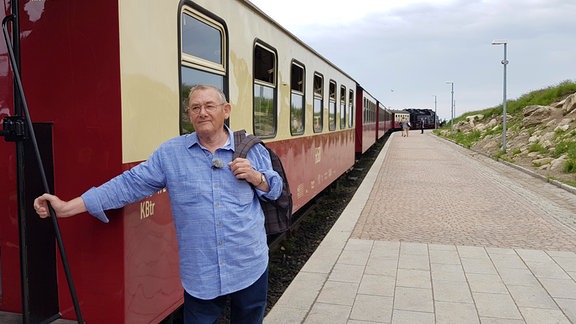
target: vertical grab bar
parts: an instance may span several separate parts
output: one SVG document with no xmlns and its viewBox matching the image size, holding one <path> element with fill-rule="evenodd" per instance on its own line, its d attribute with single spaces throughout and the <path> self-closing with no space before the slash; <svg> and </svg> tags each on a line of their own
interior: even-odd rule
<svg viewBox="0 0 576 324">
<path fill-rule="evenodd" d="M 13 15 L 7 15 L 2 22 L 3 33 L 6 42 L 14 77 L 22 100 L 22 104 L 26 121 L 26 125 L 28 129 L 38 163 L 45 192 L 49 192 L 49 188 L 44 168 L 30 116 L 24 92 L 11 41 L 9 35 L 7 26 L 9 21 L 13 21 L 16 17 Z M 48 203 L 52 222 L 55 232 L 62 263 L 65 271 L 66 277 L 73 303 L 78 323 L 84 323 L 78 301 L 68 262 L 59 228 L 55 211 Z"/>
</svg>

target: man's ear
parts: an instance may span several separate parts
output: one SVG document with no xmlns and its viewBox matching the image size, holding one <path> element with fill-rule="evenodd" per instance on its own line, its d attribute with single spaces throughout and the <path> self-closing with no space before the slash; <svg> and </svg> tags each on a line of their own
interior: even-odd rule
<svg viewBox="0 0 576 324">
<path fill-rule="evenodd" d="M 224 105 L 225 119 L 227 119 L 231 116 L 230 115 L 232 108 L 230 104 L 231 103 L 227 103 Z"/>
</svg>

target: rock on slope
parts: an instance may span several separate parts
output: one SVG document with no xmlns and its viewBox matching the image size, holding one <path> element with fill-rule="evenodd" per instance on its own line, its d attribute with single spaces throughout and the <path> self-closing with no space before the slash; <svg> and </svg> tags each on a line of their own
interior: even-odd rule
<svg viewBox="0 0 576 324">
<path fill-rule="evenodd" d="M 456 132 L 470 133 L 475 132 L 480 135 L 478 141 L 471 145 L 471 149 L 518 165 L 547 177 L 571 183 L 576 183 L 576 171 L 564 172 L 568 162 L 572 166 L 576 161 L 570 159 L 567 153 L 560 154 L 556 153 L 557 146 L 576 145 L 576 92 L 563 100 L 547 106 L 534 105 L 525 107 L 522 112 L 514 115 L 507 115 L 507 149 L 506 153 L 501 152 L 502 142 L 502 116 L 487 118 L 481 115 L 467 116 L 466 121 L 461 121 L 454 126 Z M 448 137 L 450 130 L 442 130 L 441 135 Z"/>
</svg>

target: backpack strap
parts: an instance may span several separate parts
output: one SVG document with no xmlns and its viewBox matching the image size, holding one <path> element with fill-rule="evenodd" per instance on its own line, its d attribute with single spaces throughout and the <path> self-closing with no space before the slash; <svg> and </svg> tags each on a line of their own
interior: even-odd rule
<svg viewBox="0 0 576 324">
<path fill-rule="evenodd" d="M 245 159 L 250 149 L 255 145 L 262 142 L 258 137 L 251 135 L 247 135 L 245 130 L 234 131 L 234 142 L 235 150 L 233 155 L 233 159 L 240 157 Z"/>
</svg>

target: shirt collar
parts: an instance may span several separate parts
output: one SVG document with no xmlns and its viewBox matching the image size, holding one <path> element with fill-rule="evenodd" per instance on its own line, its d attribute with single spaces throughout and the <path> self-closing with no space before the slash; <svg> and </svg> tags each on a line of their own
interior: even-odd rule
<svg viewBox="0 0 576 324">
<path fill-rule="evenodd" d="M 230 128 L 226 125 L 224 125 L 225 128 L 228 133 L 228 139 L 227 141 L 221 149 L 232 150 L 233 150 L 234 144 L 234 137 L 233 133 Z M 197 145 L 201 146 L 196 132 L 191 133 L 193 134 L 188 134 L 187 136 L 188 148 L 190 148 L 195 145 Z"/>
</svg>

